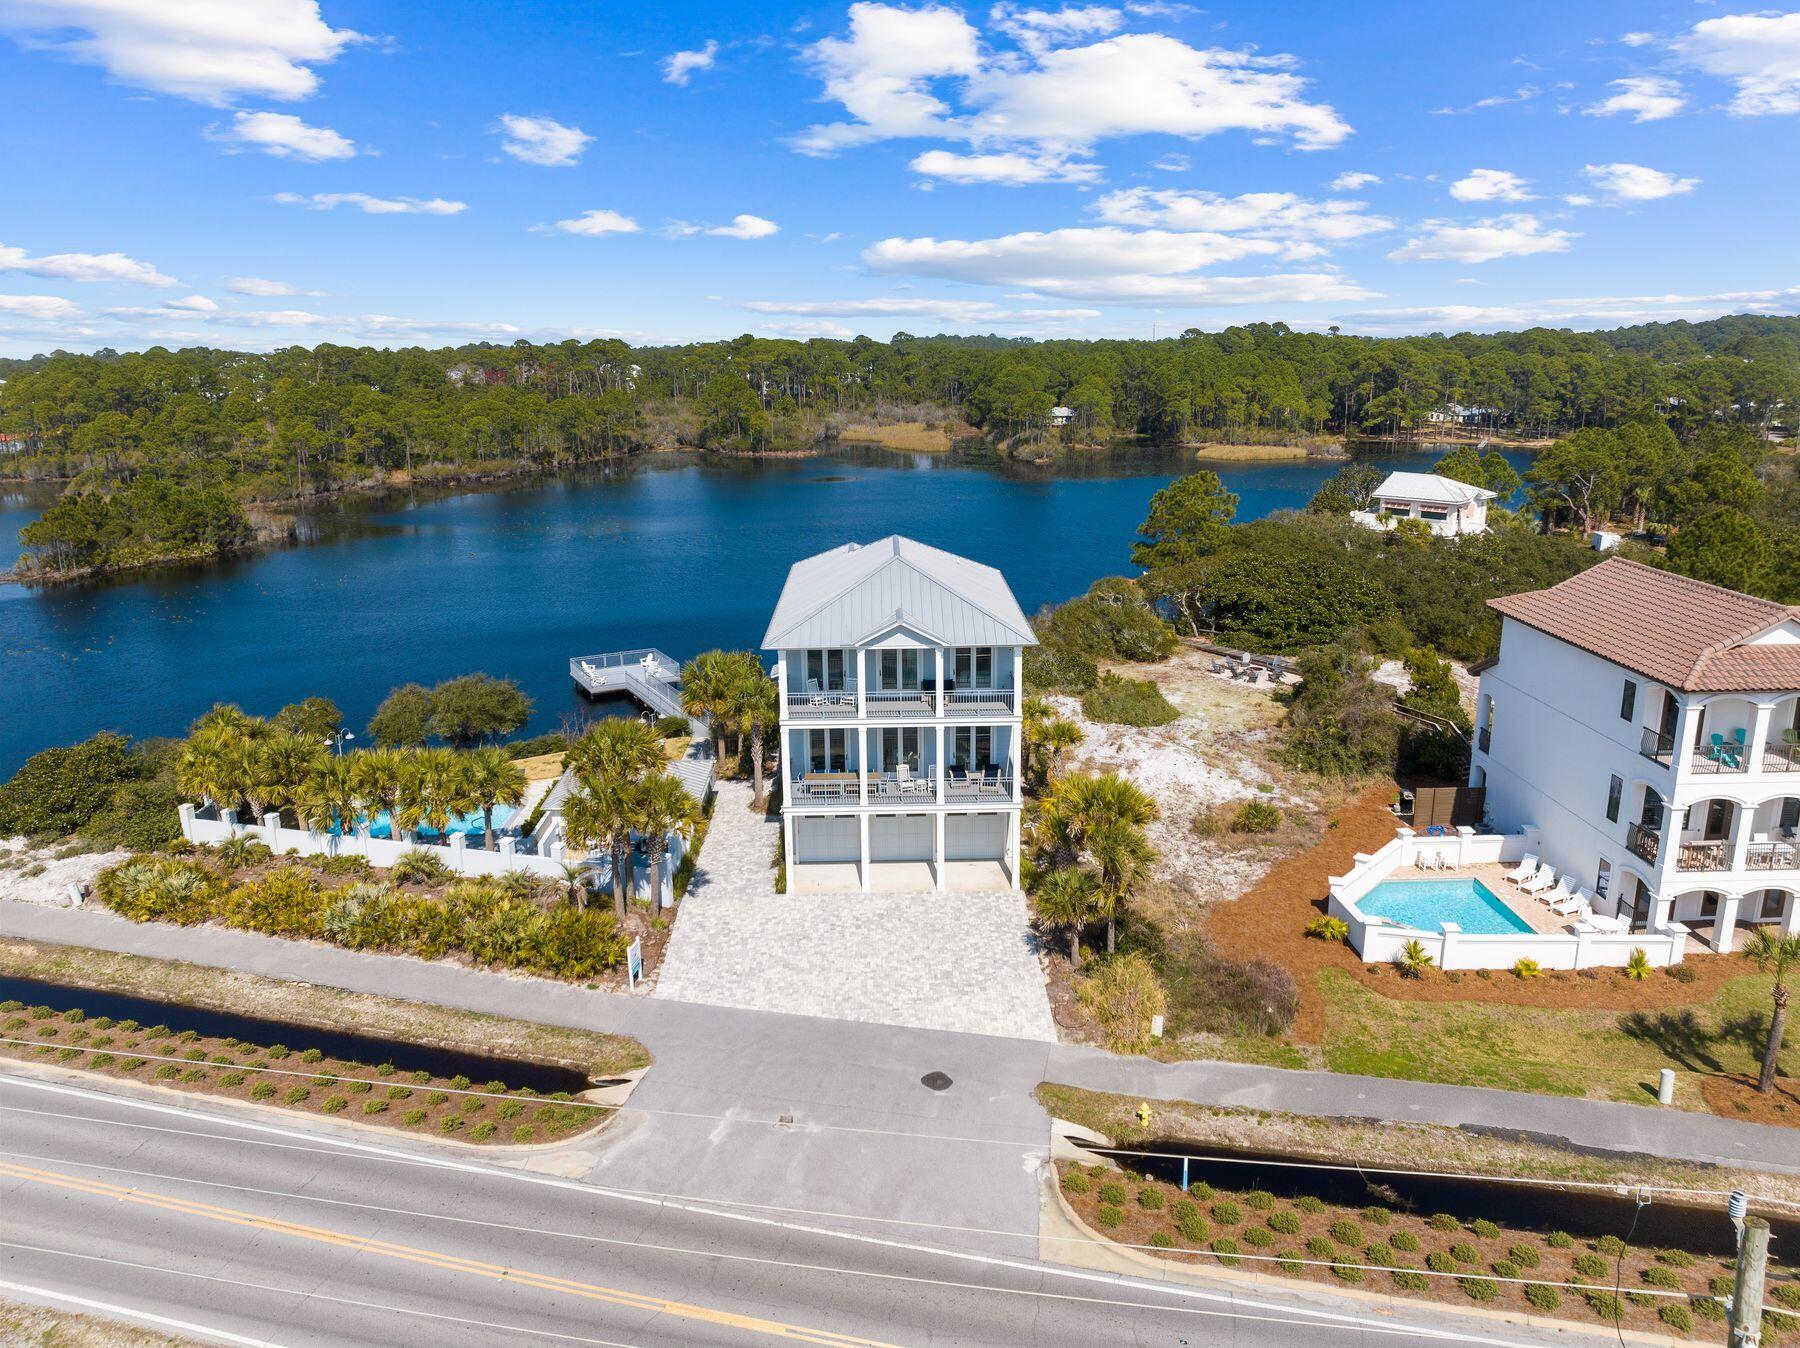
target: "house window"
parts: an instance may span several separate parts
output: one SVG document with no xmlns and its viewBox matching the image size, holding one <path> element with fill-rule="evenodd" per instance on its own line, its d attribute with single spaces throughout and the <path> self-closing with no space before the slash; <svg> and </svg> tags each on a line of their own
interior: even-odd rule
<svg viewBox="0 0 1800 1348">
<path fill-rule="evenodd" d="M 920 731 L 918 727 L 886 728 L 881 731 L 882 765 L 884 770 L 891 771 L 900 763 L 904 762 L 911 771 L 918 771 L 920 767 Z"/>
<path fill-rule="evenodd" d="M 954 679 L 958 688 L 989 689 L 993 687 L 993 648 L 972 648 L 964 647 L 954 649 Z"/>
<path fill-rule="evenodd" d="M 828 650 L 809 650 L 806 654 L 807 691 L 841 691 L 846 688 L 844 652 L 838 649 Z"/>
<path fill-rule="evenodd" d="M 807 753 L 809 770 L 813 772 L 844 772 L 850 769 L 848 752 L 849 744 L 848 732 L 842 729 L 812 730 L 807 733 Z"/>
<path fill-rule="evenodd" d="M 963 769 L 985 767 L 993 762 L 992 747 L 993 728 L 985 726 L 960 727 L 955 730 L 953 744 L 953 765 Z"/>
<path fill-rule="evenodd" d="M 1614 774 L 1610 779 L 1606 809 L 1606 816 L 1608 820 L 1615 823 L 1619 820 L 1623 789 L 1624 784 L 1622 778 Z"/>
<path fill-rule="evenodd" d="M 1789 797 L 1782 800 L 1778 827 L 1784 836 L 1791 837 L 1800 827 L 1800 798 Z"/>
<path fill-rule="evenodd" d="M 1771 889 L 1763 891 L 1760 912 L 1760 920 L 1769 921 L 1779 919 L 1783 913 L 1785 895 L 1782 890 Z"/>
<path fill-rule="evenodd" d="M 880 673 L 882 689 L 891 691 L 916 689 L 920 687 L 920 653 L 916 650 L 883 650 L 880 654 Z"/>
<path fill-rule="evenodd" d="M 1449 517 L 1449 512 L 1445 510 L 1422 508 L 1419 515 L 1422 519 L 1430 521 L 1446 521 Z"/>
<path fill-rule="evenodd" d="M 1626 680 L 1623 685 L 1620 709 L 1620 718 L 1631 723 L 1635 718 L 1635 707 L 1637 691 L 1637 684 L 1631 680 Z"/>
<path fill-rule="evenodd" d="M 1609 891 L 1612 869 L 1610 861 L 1603 857 L 1599 860 L 1595 886 L 1595 893 L 1597 897 L 1605 897 Z"/>
<path fill-rule="evenodd" d="M 1642 827 L 1651 831 L 1661 830 L 1664 808 L 1662 799 L 1658 793 L 1652 789 L 1646 789 L 1639 822 Z"/>
</svg>

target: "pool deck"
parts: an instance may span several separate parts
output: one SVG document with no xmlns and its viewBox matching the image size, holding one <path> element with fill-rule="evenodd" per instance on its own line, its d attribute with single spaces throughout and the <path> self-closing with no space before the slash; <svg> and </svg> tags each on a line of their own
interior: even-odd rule
<svg viewBox="0 0 1800 1348">
<path fill-rule="evenodd" d="M 1466 866 L 1444 871 L 1414 871 L 1410 868 L 1396 871 L 1386 878 L 1391 881 L 1465 879 L 1477 879 L 1519 919 L 1527 923 L 1535 934 L 1560 936 L 1575 934 L 1572 919 L 1559 917 L 1534 898 L 1523 893 L 1505 877 L 1512 867 L 1497 863 Z"/>
</svg>

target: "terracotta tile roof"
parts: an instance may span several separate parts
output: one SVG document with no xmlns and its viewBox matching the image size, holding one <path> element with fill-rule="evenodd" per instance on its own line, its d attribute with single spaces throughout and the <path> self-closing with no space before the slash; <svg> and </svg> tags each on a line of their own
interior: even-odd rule
<svg viewBox="0 0 1800 1348">
<path fill-rule="evenodd" d="M 1489 600 L 1490 606 L 1505 616 L 1678 690 L 1703 692 L 1800 689 L 1800 642 L 1747 646 L 1742 643 L 1800 615 L 1799 610 L 1621 558 L 1609 558 L 1588 570 L 1549 588 Z"/>
</svg>

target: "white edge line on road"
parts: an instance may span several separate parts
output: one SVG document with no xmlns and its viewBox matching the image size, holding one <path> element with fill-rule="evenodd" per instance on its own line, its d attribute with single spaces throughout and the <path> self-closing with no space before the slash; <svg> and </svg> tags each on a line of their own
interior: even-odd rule
<svg viewBox="0 0 1800 1348">
<path fill-rule="evenodd" d="M 576 1180 L 454 1160 L 218 1115 L 117 1095 L 0 1073 L 0 1083 L 86 1100 L 100 1100 L 128 1108 L 318 1144 L 322 1141 L 338 1148 L 387 1159 L 689 1213 L 711 1218 L 1022 1272 L 1184 1299 L 1301 1316 L 1318 1323 L 1389 1333 L 1399 1330 L 1438 1341 L 1489 1345 L 1493 1348 L 1537 1348 L 1526 1342 L 1256 1299 L 1236 1293 L 1221 1293 L 1150 1279 L 1139 1279 L 1018 1258 L 965 1251 L 723 1210 L 700 1203 L 654 1198 Z"/>
<path fill-rule="evenodd" d="M 281 1348 L 275 1340 L 254 1339 L 223 1330 L 124 1306 L 117 1305 L 47 1288 L 0 1280 L 0 1289 L 49 1302 L 113 1316 L 126 1320 L 204 1337 L 218 1342 L 252 1348 Z"/>
</svg>

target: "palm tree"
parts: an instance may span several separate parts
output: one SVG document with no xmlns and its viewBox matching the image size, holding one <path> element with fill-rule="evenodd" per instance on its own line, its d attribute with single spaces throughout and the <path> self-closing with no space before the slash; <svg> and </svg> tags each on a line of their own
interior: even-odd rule
<svg viewBox="0 0 1800 1348">
<path fill-rule="evenodd" d="M 517 806 L 523 800 L 526 788 L 525 772 L 498 746 L 485 746 L 474 750 L 466 756 L 465 764 L 468 775 L 468 786 L 483 812 L 485 850 L 492 852 L 495 846 L 493 816 L 496 805 Z"/>
<path fill-rule="evenodd" d="M 408 751 L 394 749 L 359 750 L 343 757 L 350 765 L 355 780 L 359 803 L 371 818 L 380 811 L 386 811 L 389 819 L 389 837 L 398 842 L 401 833 L 397 822 L 400 796 L 408 774 Z"/>
<path fill-rule="evenodd" d="M 1785 1021 L 1791 994 L 1786 984 L 1788 974 L 1800 966 L 1800 933 L 1782 934 L 1773 927 L 1759 926 L 1745 942 L 1744 953 L 1763 972 L 1772 975 L 1772 1013 L 1757 1088 L 1759 1092 L 1766 1093 L 1772 1089 L 1778 1071 L 1785 1033 Z"/>
<path fill-rule="evenodd" d="M 461 753 L 447 748 L 419 750 L 413 757 L 416 766 L 412 777 L 410 799 L 401 806 L 408 828 L 427 827 L 448 844 L 452 821 L 474 809 L 477 803 Z"/>
<path fill-rule="evenodd" d="M 253 821 L 260 824 L 264 812 L 263 805 L 267 798 L 268 783 L 264 775 L 265 764 L 258 741 L 248 739 L 235 739 L 228 742 L 225 752 L 225 768 L 230 784 L 230 796 L 235 801 L 240 799 L 248 803 Z"/>
<path fill-rule="evenodd" d="M 588 872 L 588 865 L 584 862 L 563 862 L 560 867 L 561 876 L 566 889 L 568 898 L 574 903 L 578 910 L 585 911 L 587 890 L 585 879 Z M 507 878 L 524 874 L 521 872 L 510 872 Z"/>
<path fill-rule="evenodd" d="M 747 740 L 752 769 L 754 807 L 760 810 L 766 805 L 765 774 L 766 735 L 779 724 L 780 708 L 776 685 L 757 661 L 753 670 L 745 671 L 731 709 L 733 719 L 742 737 Z"/>
<path fill-rule="evenodd" d="M 631 838 L 634 819 L 633 798 L 637 784 L 616 779 L 590 781 L 583 779 L 577 789 L 570 793 L 563 806 L 563 829 L 567 845 L 590 851 L 604 846 L 611 855 L 615 916 L 622 923 L 626 915 L 626 897 L 632 874 Z"/>
<path fill-rule="evenodd" d="M 1086 736 L 1078 724 L 1063 717 L 1054 717 L 1039 726 L 1036 731 L 1037 741 L 1045 755 L 1042 767 L 1043 780 L 1046 788 L 1053 786 L 1063 755 L 1070 749 L 1083 742 Z"/>
<path fill-rule="evenodd" d="M 593 724 L 567 751 L 565 762 L 583 782 L 613 780 L 640 781 L 666 761 L 662 743 L 651 727 L 634 718 L 610 718 Z"/>
<path fill-rule="evenodd" d="M 1143 830 L 1160 813 L 1154 800 L 1130 781 L 1115 773 L 1076 775 L 1062 779 L 1046 798 L 1039 829 L 1053 852 L 1065 859 L 1085 857 L 1093 862 L 1099 874 L 1098 900 L 1107 924 L 1107 952 L 1115 951 L 1117 916 L 1155 855 Z"/>
<path fill-rule="evenodd" d="M 277 731 L 255 741 L 255 775 L 265 803 L 277 809 L 297 807 L 302 792 L 320 760 L 326 756 L 317 739 L 290 732 Z"/>
<path fill-rule="evenodd" d="M 178 755 L 176 771 L 180 790 L 204 804 L 210 802 L 222 811 L 234 807 L 239 800 L 232 756 L 241 740 L 229 731 L 210 727 L 196 730 L 183 745 Z"/>
<path fill-rule="evenodd" d="M 351 760 L 341 756 L 324 756 L 315 765 L 298 792 L 295 804 L 303 825 L 317 824 L 320 828 L 329 828 L 335 821 L 343 834 L 352 831 L 362 799 L 360 774 Z"/>
<path fill-rule="evenodd" d="M 1081 966 L 1080 942 L 1083 928 L 1096 914 L 1096 898 L 1094 881 L 1088 873 L 1074 866 L 1051 871 L 1045 875 L 1033 897 L 1033 903 L 1040 920 L 1050 927 L 1067 930 L 1071 965 L 1078 970 Z"/>
<path fill-rule="evenodd" d="M 659 907 L 662 895 L 661 867 L 668 850 L 669 834 L 676 834 L 686 841 L 690 841 L 699 821 L 699 814 L 693 799 L 675 778 L 664 772 L 651 777 L 637 788 L 632 797 L 633 824 L 643 843 L 652 890 L 652 907 Z"/>
<path fill-rule="evenodd" d="M 725 731 L 737 690 L 738 680 L 732 655 L 721 650 L 711 650 L 699 654 L 684 665 L 682 672 L 681 698 L 684 711 L 691 717 L 708 722 L 716 762 L 723 764 Z"/>
</svg>

